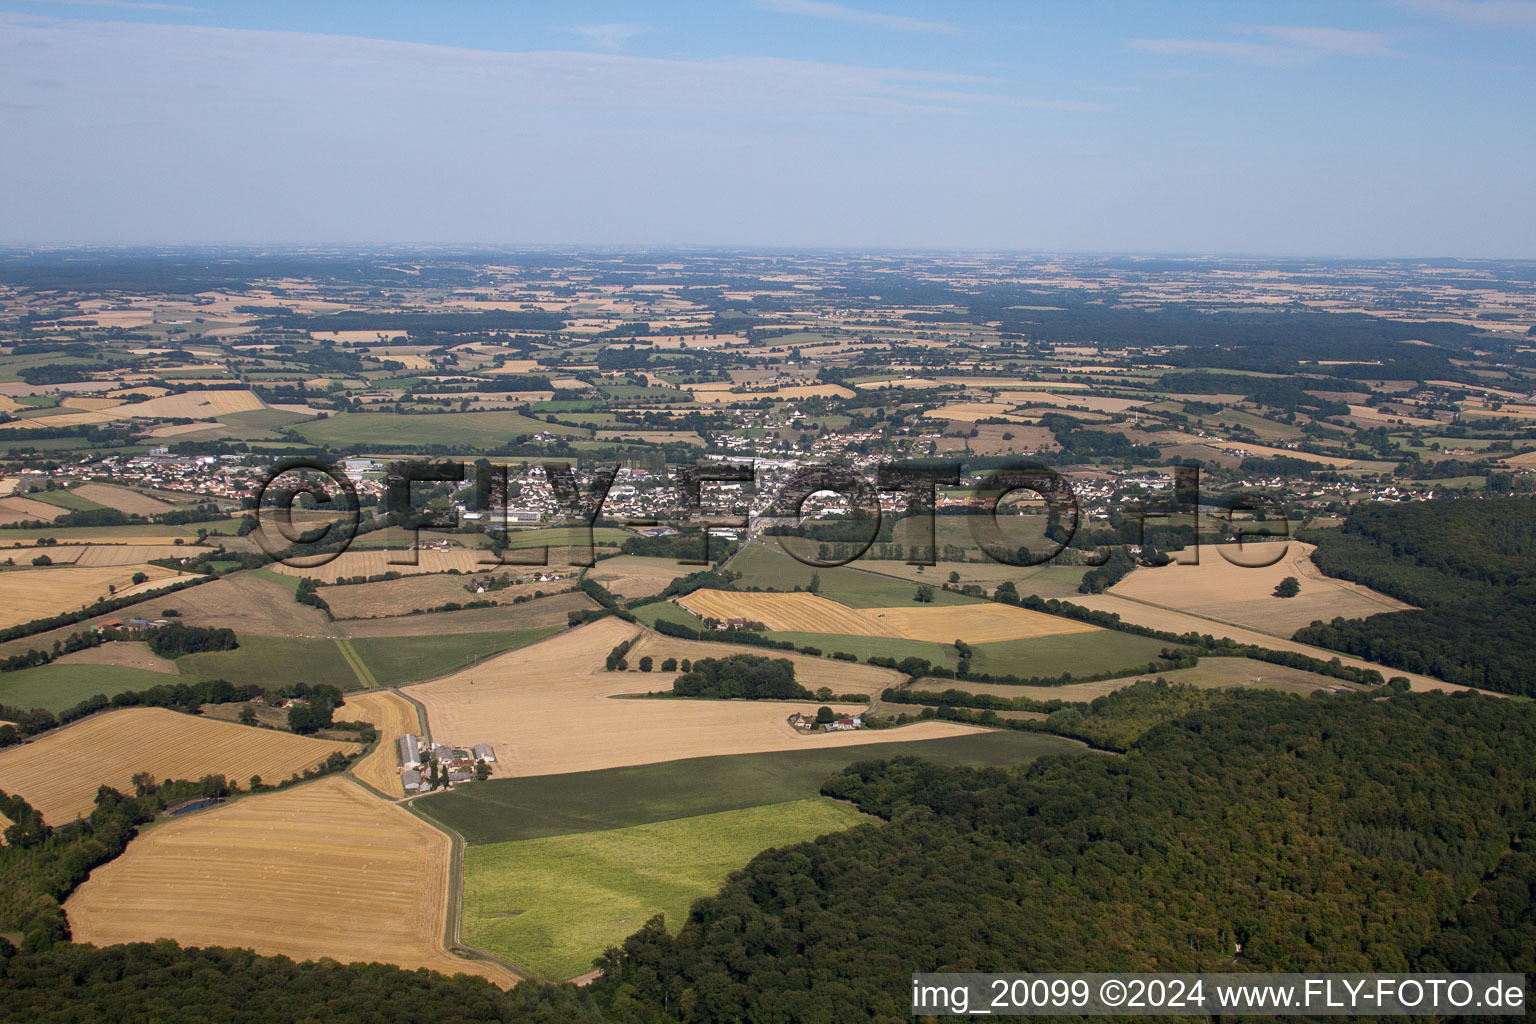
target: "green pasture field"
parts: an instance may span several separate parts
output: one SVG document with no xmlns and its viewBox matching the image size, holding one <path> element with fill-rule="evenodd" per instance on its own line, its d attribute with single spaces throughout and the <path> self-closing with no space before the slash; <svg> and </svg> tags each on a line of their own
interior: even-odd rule
<svg viewBox="0 0 1536 1024">
<path fill-rule="evenodd" d="M 344 690 L 354 690 L 364 686 L 334 640 L 327 638 L 294 638 L 239 635 L 239 648 L 229 651 L 188 654 L 176 660 L 182 676 L 191 679 L 222 678 L 234 683 L 249 683 L 273 687 L 300 682 L 329 684 Z"/>
<path fill-rule="evenodd" d="M 356 637 L 348 641 L 379 685 L 389 686 L 432 678 L 452 672 L 482 658 L 517 648 L 560 632 L 560 627 L 493 632 L 396 637 Z"/>
<path fill-rule="evenodd" d="M 818 836 L 873 821 L 850 806 L 820 797 L 609 830 L 466 848 L 464 859 L 462 932 L 466 941 L 555 981 L 590 971 L 593 959 L 634 932 L 656 914 L 663 914 L 674 932 L 686 918 L 691 903 L 716 891 L 727 876 L 765 849 L 808 841 Z"/>
<path fill-rule="evenodd" d="M 687 610 L 669 601 L 656 602 L 634 609 L 635 617 L 648 626 L 654 628 L 657 621 L 666 621 L 697 630 L 703 630 L 703 622 Z"/>
<path fill-rule="evenodd" d="M 45 491 L 30 492 L 23 497 L 42 502 L 72 511 L 85 511 L 101 509 L 107 507 L 70 491 L 64 490 Z"/>
<path fill-rule="evenodd" d="M 931 740 L 899 741 L 900 729 L 890 731 L 891 741 L 865 745 L 691 758 L 655 764 L 525 778 L 497 779 L 451 790 L 412 805 L 419 811 L 460 832 L 471 846 L 616 828 L 814 797 L 824 779 L 853 763 L 910 756 L 946 765 L 998 766 L 1024 764 L 1043 756 L 1080 753 L 1087 748 L 1070 740 L 1044 734 L 997 731 Z"/>
<path fill-rule="evenodd" d="M 470 448 L 501 447 L 519 435 L 543 432 L 570 437 L 591 437 L 589 429 L 548 423 L 512 411 L 398 415 L 386 413 L 339 413 L 324 420 L 311 421 L 292 428 L 303 438 L 317 444 L 347 447 L 387 445 L 413 447 L 427 445 Z"/>
<path fill-rule="evenodd" d="M 807 590 L 813 575 L 819 576 L 819 595 L 854 608 L 901 606 L 913 602 L 918 584 L 888 576 L 863 571 L 851 566 L 820 568 L 806 565 L 771 546 L 776 542 L 771 538 L 763 545 L 755 543 L 749 545 L 730 561 L 728 569 L 744 574 L 734 585 L 735 589 L 746 590 L 754 586 L 782 591 Z M 974 604 L 978 599 L 936 589 L 944 577 L 938 577 L 932 583 L 936 590 L 934 605 Z"/>
<path fill-rule="evenodd" d="M 141 691 L 157 685 L 172 684 L 182 680 L 177 675 L 111 665 L 77 664 L 50 664 L 0 674 L 0 704 L 24 709 L 41 708 L 58 713 L 98 693 L 110 697 L 125 691 Z"/>
<path fill-rule="evenodd" d="M 973 672 L 1026 677 L 1056 676 L 1068 672 L 1080 677 L 1109 672 L 1132 674 L 1158 660 L 1160 652 L 1170 645 L 1164 641 L 1113 630 L 1099 631 L 995 642 L 975 645 L 972 661 Z"/>
<path fill-rule="evenodd" d="M 809 646 L 820 649 L 825 657 L 837 652 L 855 655 L 859 661 L 865 661 L 872 656 L 890 657 L 899 661 L 908 657 L 926 658 L 931 664 L 955 669 L 959 655 L 952 645 L 925 641 L 879 636 L 859 636 L 789 631 L 769 631 L 764 635 L 776 640 L 787 641 L 799 647 Z"/>
</svg>

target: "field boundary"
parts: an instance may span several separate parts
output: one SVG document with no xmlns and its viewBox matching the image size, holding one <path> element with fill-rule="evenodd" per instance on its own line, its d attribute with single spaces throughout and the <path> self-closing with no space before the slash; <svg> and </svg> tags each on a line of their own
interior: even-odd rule
<svg viewBox="0 0 1536 1024">
<path fill-rule="evenodd" d="M 410 703 L 415 708 L 422 737 L 431 743 L 431 734 L 428 713 L 423 703 L 411 696 L 402 692 L 398 687 L 381 688 L 393 693 Z"/>
<path fill-rule="evenodd" d="M 408 799 L 397 804 L 418 819 L 448 837 L 450 841 L 449 871 L 443 939 L 444 948 L 450 954 L 468 960 L 483 960 L 495 963 L 506 969 L 521 981 L 540 981 L 546 979 L 502 957 L 464 942 L 461 935 L 463 892 L 463 858 L 466 844 L 461 834 L 414 807 L 413 801 Z M 461 950 L 474 955 L 464 957 Z"/>
</svg>

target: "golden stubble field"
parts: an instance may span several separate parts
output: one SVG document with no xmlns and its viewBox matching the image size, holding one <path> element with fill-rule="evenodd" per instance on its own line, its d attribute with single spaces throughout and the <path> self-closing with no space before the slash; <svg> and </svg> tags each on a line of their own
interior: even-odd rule
<svg viewBox="0 0 1536 1024">
<path fill-rule="evenodd" d="M 701 589 L 678 599 L 679 604 L 701 618 L 709 617 L 721 620 L 740 618 L 762 623 L 772 630 L 840 634 L 845 635 L 898 637 L 903 635 L 893 627 L 886 626 L 872 616 L 818 596 L 806 593 L 737 592 L 708 589 Z"/>
<path fill-rule="evenodd" d="M 1223 621 L 1285 639 L 1313 621 L 1337 618 L 1361 618 L 1378 613 L 1407 610 L 1411 606 L 1357 584 L 1325 576 L 1309 558 L 1316 547 L 1296 540 L 1245 544 L 1239 553 L 1235 544 L 1221 546 L 1235 559 L 1254 564 L 1280 558 L 1274 565 L 1260 568 L 1234 564 L 1213 545 L 1199 549 L 1199 564 L 1137 568 L 1109 591 L 1112 595 Z M 1274 588 L 1287 576 L 1298 579 L 1301 591 L 1293 598 L 1273 597 Z"/>
<path fill-rule="evenodd" d="M 53 658 L 53 664 L 85 664 L 108 665 L 158 672 L 170 675 L 179 675 L 179 670 L 175 661 L 155 654 L 146 643 L 135 641 L 111 641 L 100 645 Z"/>
<path fill-rule="evenodd" d="M 418 733 L 420 727 L 415 707 L 397 694 L 387 691 L 348 694 L 344 704 L 337 712 L 338 721 L 367 721 L 379 729 L 380 738 L 375 748 L 352 768 L 352 774 L 393 799 L 405 796 L 400 777 L 396 741 L 408 733 Z"/>
<path fill-rule="evenodd" d="M 896 630 L 898 635 L 910 639 L 949 644 L 959 639 L 971 644 L 1100 631 L 1099 627 L 1073 620 L 1002 604 L 987 603 L 955 606 L 907 606 L 862 609 L 863 613 Z"/>
<path fill-rule="evenodd" d="M 260 775 L 268 784 L 282 781 L 325 760 L 334 751 L 350 753 L 359 749 L 356 744 L 303 737 L 288 733 L 221 722 L 159 708 L 129 708 L 98 715 L 51 732 L 34 741 L 0 751 L 0 789 L 21 796 L 39 810 L 50 825 L 58 826 L 92 810 L 98 785 L 106 785 L 131 793 L 133 774 L 147 771 L 157 779 L 197 779 L 217 772 L 244 787 L 251 775 Z"/>
<path fill-rule="evenodd" d="M 332 777 L 277 793 L 244 798 L 231 805 L 157 825 L 136 839 L 122 856 L 95 871 L 65 904 L 75 940 L 102 945 L 170 938 L 185 945 L 241 947 L 302 960 L 329 957 L 344 962 L 377 962 L 485 977 L 505 988 L 517 980 L 496 964 L 453 957 L 442 946 L 449 891 L 450 838 L 399 807 L 375 797 L 347 779 Z"/>
<path fill-rule="evenodd" d="M 612 593 L 630 599 L 658 594 L 673 580 L 699 570 L 699 566 L 681 565 L 674 559 L 621 555 L 599 561 L 587 574 L 589 578 L 601 584 Z"/>
<path fill-rule="evenodd" d="M 461 746 L 484 741 L 496 747 L 498 777 L 521 777 L 661 762 L 691 757 L 925 739 L 975 732 L 954 722 L 926 722 L 900 729 L 802 735 L 785 722 L 792 711 L 815 712 L 816 701 L 710 701 L 614 698 L 622 694 L 669 689 L 675 673 L 605 672 L 602 666 L 609 651 L 619 642 L 643 635 L 641 628 L 608 617 L 444 678 L 401 689 L 426 707 L 434 739 Z M 825 684 L 837 691 L 874 693 L 901 680 L 898 672 L 787 654 L 796 663 L 800 683 L 813 690 Z M 683 641 L 647 634 L 628 655 L 631 666 L 648 653 L 659 663 L 664 657 L 723 657 L 733 653 L 781 655 L 775 652 L 723 644 Z M 843 710 L 860 712 L 864 708 L 840 705 Z"/>
<path fill-rule="evenodd" d="M 73 493 L 96 503 L 127 513 L 134 513 L 144 515 L 152 515 L 174 509 L 173 504 L 140 493 L 129 488 L 97 483 L 86 483 L 74 488 Z"/>
<path fill-rule="evenodd" d="M 84 607 L 111 593 L 118 597 L 129 596 L 159 589 L 175 579 L 192 576 L 158 566 L 143 563 L 90 567 L 65 566 L 0 572 L 0 629 Z M 131 577 L 140 571 L 149 578 L 143 584 L 134 584 Z"/>
<path fill-rule="evenodd" d="M 68 564 L 76 567 L 91 568 L 121 566 L 147 562 L 153 559 L 194 557 L 207 549 L 182 545 L 135 543 L 72 545 L 64 544 L 36 547 L 0 548 L 0 560 L 10 559 L 20 566 L 31 565 L 34 558 L 46 556 L 56 565 Z"/>
<path fill-rule="evenodd" d="M 477 601 L 491 601 L 500 605 L 511 605 L 517 597 L 531 597 L 536 591 L 549 595 L 576 585 L 575 578 L 543 583 L 513 584 L 497 590 L 486 590 L 476 593 L 474 587 L 488 584 L 493 577 L 510 576 L 514 578 L 529 571 L 509 567 L 496 572 L 469 574 L 412 574 L 406 578 L 369 583 L 325 586 L 320 593 L 337 619 L 365 619 L 407 615 L 416 609 L 429 610 L 453 601 L 462 604 Z"/>
<path fill-rule="evenodd" d="M 898 638 L 949 644 L 960 638 L 971 644 L 1097 631 L 1097 627 L 1073 620 L 1000 604 L 982 603 L 954 606 L 918 605 L 856 609 L 807 593 L 734 592 L 702 589 L 679 599 L 679 603 L 696 615 L 720 619 L 743 618 L 764 623 L 770 630 Z"/>
</svg>

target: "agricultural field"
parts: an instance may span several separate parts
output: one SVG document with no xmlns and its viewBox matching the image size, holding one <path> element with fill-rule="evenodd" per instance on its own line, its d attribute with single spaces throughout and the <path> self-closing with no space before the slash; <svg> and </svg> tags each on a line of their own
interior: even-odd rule
<svg viewBox="0 0 1536 1024">
<path fill-rule="evenodd" d="M 583 593 L 579 592 L 553 593 L 549 596 L 516 604 L 384 618 L 353 620 L 337 623 L 352 638 L 377 637 L 408 637 L 460 633 L 475 633 L 510 630 L 542 629 L 567 626 L 569 612 L 594 609 L 598 606 Z M 547 588 L 561 589 L 566 584 L 546 584 Z"/>
<path fill-rule="evenodd" d="M 57 657 L 49 664 L 58 665 L 95 665 L 114 666 L 171 675 L 177 675 L 179 670 L 175 661 L 155 654 L 147 643 L 135 641 L 111 641 L 100 645 Z"/>
<path fill-rule="evenodd" d="M 302 424 L 295 429 L 302 437 L 315 444 L 337 448 L 355 448 L 359 446 L 376 446 L 386 451 L 393 446 L 435 444 L 465 448 L 499 448 L 522 435 L 550 434 L 585 438 L 591 436 L 591 430 L 550 423 L 508 411 L 483 412 L 410 414 L 342 412 L 327 419 Z"/>
<path fill-rule="evenodd" d="M 35 558 L 46 557 L 55 565 L 68 565 L 85 568 L 97 568 L 140 564 L 158 559 L 191 557 L 201 553 L 204 549 L 183 545 L 122 543 L 106 545 L 74 545 L 64 544 L 35 547 L 0 548 L 0 561 L 10 560 L 19 566 L 30 566 Z"/>
<path fill-rule="evenodd" d="M 1222 621 L 1286 639 L 1312 621 L 1363 617 L 1384 612 L 1407 610 L 1410 606 L 1360 585 L 1325 576 L 1309 558 L 1315 546 L 1298 541 L 1247 543 L 1239 553 L 1235 545 L 1222 546 L 1232 559 L 1239 559 L 1252 565 L 1273 560 L 1276 564 L 1258 569 L 1234 564 L 1220 550 L 1207 546 L 1199 550 L 1199 564 L 1138 568 L 1109 590 L 1111 595 Z M 1274 597 L 1274 588 L 1286 577 L 1297 577 L 1301 591 L 1293 598 Z"/>
<path fill-rule="evenodd" d="M 107 785 L 122 791 L 132 791 L 131 776 L 146 771 L 158 779 L 195 779 L 217 772 L 242 785 L 254 774 L 273 784 L 324 761 L 334 751 L 349 753 L 359 749 L 356 744 L 303 737 L 287 733 L 213 721 L 160 708 L 128 708 L 94 716 L 46 734 L 32 742 L 0 751 L 0 789 L 24 796 L 55 827 L 91 810 L 98 785 Z"/>
<path fill-rule="evenodd" d="M 168 511 L 174 508 L 173 504 L 165 502 L 125 487 L 95 483 L 85 483 L 75 488 L 73 493 L 99 505 L 116 509 L 123 512 L 148 516 Z"/>
<path fill-rule="evenodd" d="M 1047 677 L 1069 672 L 1078 676 L 1108 672 L 1129 673 L 1158 660 L 1160 652 L 1170 645 L 1166 642 L 1114 630 L 1098 629 L 1091 631 L 981 644 L 974 647 L 973 672 L 997 675 L 1038 676 Z"/>
<path fill-rule="evenodd" d="M 119 597 L 157 590 L 169 582 L 189 575 L 145 563 L 124 565 L 74 568 L 69 566 L 0 572 L 0 629 L 84 607 L 112 593 Z M 144 584 L 134 584 L 131 577 L 141 572 L 149 578 Z"/>
<path fill-rule="evenodd" d="M 789 845 L 873 820 L 844 803 L 818 797 L 609 830 L 468 847 L 464 855 L 464 940 L 554 981 L 589 972 L 594 958 L 661 912 L 673 931 L 684 921 L 691 903 L 716 891 L 727 875 L 766 848 Z"/>
<path fill-rule="evenodd" d="M 957 638 L 973 644 L 1096 631 L 1096 627 L 1072 620 L 1004 605 L 988 603 L 943 607 L 919 604 L 852 609 L 809 593 L 747 593 L 701 589 L 679 599 L 679 603 L 697 616 L 719 619 L 741 618 L 764 623 L 771 631 L 871 637 L 887 637 L 936 643 L 953 643 Z"/>
<path fill-rule="evenodd" d="M 816 797 L 824 779 L 856 762 L 913 755 L 938 764 L 982 766 L 1023 765 L 1043 756 L 1081 754 L 1084 745 L 1052 735 L 1010 731 L 985 731 L 943 739 L 868 744 L 863 746 L 701 757 L 644 765 L 528 778 L 496 779 L 436 795 L 415 805 L 417 810 L 455 830 L 472 845 L 610 829 Z"/>
<path fill-rule="evenodd" d="M 957 585 L 978 584 L 990 592 L 1003 582 L 1013 582 L 1020 595 L 1033 594 L 1044 598 L 1073 599 L 1079 594 L 1078 587 L 1089 568 L 1082 566 L 1067 566 L 1045 565 L 1017 567 L 990 560 L 979 562 L 940 562 L 933 566 L 915 566 L 907 563 L 887 560 L 860 560 L 856 564 L 860 570 L 931 585 L 943 585 L 952 573 L 959 577 Z"/>
<path fill-rule="evenodd" d="M 641 636 L 641 628 L 608 617 L 429 683 L 406 687 L 403 692 L 426 706 L 434 739 L 459 745 L 484 741 L 497 748 L 499 777 L 521 777 L 648 763 L 716 754 L 848 746 L 959 735 L 976 730 L 955 723 L 927 722 L 896 731 L 866 731 L 804 735 L 791 728 L 784 719 L 794 711 L 815 712 L 815 702 L 608 699 L 625 694 L 670 688 L 671 673 L 604 672 L 606 653 L 620 641 Z M 872 693 L 900 681 L 899 673 L 811 658 L 795 658 L 801 684 L 813 689 L 823 685 Z M 722 657 L 733 652 L 772 653 L 730 645 L 682 641 L 650 634 L 630 652 L 631 665 L 648 652 L 655 657 Z"/>
<path fill-rule="evenodd" d="M 461 668 L 476 661 L 544 639 L 560 631 L 562 624 L 524 629 L 505 629 L 495 632 L 477 632 L 367 637 L 356 637 L 342 642 L 354 650 L 367 674 L 364 685 L 393 685 L 430 679 Z"/>
<path fill-rule="evenodd" d="M 735 617 L 763 623 L 771 630 L 793 630 L 865 636 L 902 636 L 896 628 L 885 626 L 876 618 L 815 595 L 804 593 L 752 593 L 701 589 L 678 599 L 678 603 L 696 616 L 724 621 Z"/>
<path fill-rule="evenodd" d="M 971 606 L 937 607 L 918 605 L 865 609 L 862 614 L 873 617 L 902 638 L 940 643 L 952 643 L 957 639 L 976 644 L 1083 633 L 1103 632 L 1099 628 L 1078 621 L 1002 604 L 991 603 Z"/>
<path fill-rule="evenodd" d="M 292 637 L 239 635 L 239 647 L 234 650 L 188 654 L 176 660 L 182 677 L 210 679 L 221 678 L 234 683 L 248 683 L 270 686 L 299 682 L 324 683 L 346 690 L 366 688 L 372 684 L 360 677 L 340 647 L 341 639 L 329 637 Z"/>
<path fill-rule="evenodd" d="M 23 497 L 11 496 L 0 498 L 0 526 L 32 521 L 50 522 L 67 512 L 64 508 Z"/>
<path fill-rule="evenodd" d="M 421 728 L 415 707 L 397 694 L 387 691 L 348 694 L 343 706 L 336 713 L 337 720 L 346 721 L 367 721 L 379 729 L 380 737 L 374 749 L 352 767 L 352 775 L 393 799 L 405 797 L 399 773 L 399 758 L 395 743 L 402 735 L 419 733 Z"/>
<path fill-rule="evenodd" d="M 492 601 L 500 605 L 510 605 L 517 597 L 530 597 L 537 592 L 549 594 L 575 585 L 575 579 L 546 583 L 515 584 L 495 590 L 474 590 L 490 583 L 493 577 L 518 576 L 518 570 L 509 568 L 494 572 L 463 575 L 427 574 L 363 584 L 327 585 L 319 592 L 337 619 L 365 619 L 406 615 L 416 610 L 428 610 L 452 602 Z"/>
<path fill-rule="evenodd" d="M 861 570 L 861 560 L 842 567 L 818 568 L 804 564 L 778 548 L 777 542 L 786 538 L 770 537 L 763 544 L 751 543 L 731 559 L 728 568 L 744 575 L 735 585 L 742 590 L 754 587 L 792 593 L 797 586 L 804 592 L 811 584 L 813 575 L 819 580 L 818 596 L 854 608 L 885 607 L 912 602 L 917 591 L 917 584 L 889 576 Z M 934 605 L 978 604 L 979 599 L 937 589 L 944 576 L 928 582 L 935 587 Z"/>
<path fill-rule="evenodd" d="M 0 674 L 0 704 L 26 709 L 43 708 L 56 714 L 98 694 L 112 696 L 125 691 L 139 691 L 175 682 L 163 672 L 106 664 L 89 664 L 71 663 L 61 659 L 53 663 Z"/>
<path fill-rule="evenodd" d="M 454 570 L 464 574 L 482 572 L 496 565 L 490 553 L 481 549 L 456 548 L 445 551 L 427 548 L 413 553 L 407 550 L 365 549 L 354 547 L 322 565 L 306 568 L 275 562 L 270 565 L 270 571 L 290 577 L 306 576 L 325 582 L 380 575 L 391 571 L 405 575 L 444 573 Z"/>
<path fill-rule="evenodd" d="M 1277 650 L 1303 654 L 1326 661 L 1337 656 L 1343 665 L 1378 671 L 1386 678 L 1402 676 L 1410 680 L 1413 690 L 1436 690 L 1452 692 L 1468 689 L 1426 675 L 1387 667 L 1383 665 L 1224 622 L 1121 597 L 1112 593 L 1080 596 L 1075 603 L 1090 609 L 1118 615 L 1123 622 L 1178 634 L 1194 633 Z"/>
<path fill-rule="evenodd" d="M 1205 657 L 1193 668 L 1135 674 L 1099 681 L 1051 686 L 1027 686 L 985 683 L 934 678 L 921 680 L 914 688 L 941 692 L 952 687 L 967 692 L 1012 697 L 1027 697 L 1040 701 L 1061 700 L 1072 702 L 1088 702 L 1128 686 L 1141 679 L 1160 677 L 1172 682 L 1208 689 L 1248 686 L 1277 689 L 1295 693 L 1328 692 L 1339 690 L 1356 691 L 1364 688 L 1336 678 L 1247 658 Z"/>
<path fill-rule="evenodd" d="M 651 596 L 661 592 L 672 580 L 699 570 L 699 566 L 681 565 L 674 559 L 622 555 L 601 560 L 587 572 L 587 578 L 599 583 L 616 596 L 629 599 Z"/>
<path fill-rule="evenodd" d="M 301 959 L 328 957 L 343 962 L 376 962 L 482 976 L 506 988 L 516 980 L 498 964 L 454 958 L 443 947 L 449 888 L 450 839 L 405 810 L 381 800 L 346 779 L 332 777 L 280 792 L 255 796 L 159 825 L 135 840 L 121 857 L 96 870 L 65 904 L 76 941 L 102 945 L 170 938 L 186 945 L 223 945 Z"/>
</svg>

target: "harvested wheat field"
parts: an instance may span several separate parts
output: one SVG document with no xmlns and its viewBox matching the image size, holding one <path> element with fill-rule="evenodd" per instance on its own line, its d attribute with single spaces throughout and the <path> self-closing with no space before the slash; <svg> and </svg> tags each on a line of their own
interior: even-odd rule
<svg viewBox="0 0 1536 1024">
<path fill-rule="evenodd" d="M 359 779 L 392 798 L 401 798 L 405 795 L 400 776 L 396 741 L 403 735 L 421 731 L 416 708 L 397 694 L 387 691 L 348 694 L 337 714 L 338 720 L 370 722 L 380 731 L 380 738 L 375 748 L 352 767 L 352 773 Z"/>
<path fill-rule="evenodd" d="M 593 610 L 599 606 L 582 592 L 559 593 L 518 604 L 372 619 L 348 620 L 336 623 L 351 638 L 427 636 L 454 634 L 496 632 L 508 630 L 563 628 L 568 624 L 569 612 Z"/>
<path fill-rule="evenodd" d="M 951 606 L 907 606 L 862 609 L 863 614 L 876 618 L 884 625 L 896 630 L 896 635 L 909 639 L 949 644 L 960 638 L 969 644 L 1101 631 L 1098 627 L 1070 619 L 1003 604 L 986 603 L 982 604 Z"/>
<path fill-rule="evenodd" d="M 683 641 L 651 635 L 616 618 L 607 618 L 500 656 L 442 679 L 401 689 L 426 707 L 434 740 L 460 745 L 486 741 L 497 749 L 497 777 L 523 777 L 654 763 L 690 757 L 937 738 L 976 731 L 957 723 L 929 721 L 895 730 L 799 734 L 785 722 L 791 712 L 815 712 L 817 701 L 696 701 L 615 697 L 622 694 L 669 689 L 675 673 L 605 672 L 603 666 L 608 651 L 621 641 L 646 635 L 629 656 L 633 666 L 641 656 L 722 657 L 735 653 L 779 656 L 779 652 L 722 644 Z M 899 673 L 819 659 L 794 656 L 802 685 L 872 693 L 900 681 Z M 860 711 L 864 706 L 840 705 L 846 711 Z"/>
<path fill-rule="evenodd" d="M 1115 595 L 1238 625 L 1282 638 L 1313 622 L 1337 617 L 1360 618 L 1379 613 L 1406 610 L 1411 606 L 1360 585 L 1325 576 L 1309 558 L 1315 547 L 1295 540 L 1238 545 L 1206 546 L 1199 550 L 1200 564 L 1137 568 L 1109 591 Z M 1274 588 L 1286 577 L 1297 577 L 1301 591 L 1293 598 L 1273 597 Z M 1229 558 L 1254 564 L 1279 559 L 1273 566 L 1254 568 L 1234 564 Z"/>
<path fill-rule="evenodd" d="M 384 962 L 408 968 L 477 975 L 509 988 L 516 980 L 497 964 L 453 958 L 443 947 L 451 855 L 451 840 L 402 808 L 380 800 L 345 778 L 329 778 L 285 791 L 246 798 L 231 805 L 165 823 L 143 833 L 122 856 L 95 871 L 65 904 L 75 941 L 104 945 L 171 938 L 185 945 L 241 947 L 302 960 L 328 957 L 344 962 Z"/>
<path fill-rule="evenodd" d="M 105 484 L 87 483 L 74 488 L 74 493 L 93 502 L 130 514 L 151 515 L 169 511 L 175 508 L 173 504 L 156 499 L 128 488 Z"/>
<path fill-rule="evenodd" d="M 860 636 L 901 636 L 894 628 L 886 626 L 863 612 L 808 593 L 783 593 L 737 592 L 701 589 L 678 599 L 678 603 L 696 615 L 721 620 L 740 618 L 763 623 L 771 630 L 825 633 Z"/>
<path fill-rule="evenodd" d="M 1350 656 L 1187 612 L 1178 611 L 1108 593 L 1094 595 L 1079 595 L 1068 599 L 1073 603 L 1094 610 L 1118 615 L 1123 622 L 1178 634 L 1192 633 L 1230 639 L 1238 643 L 1262 647 L 1272 650 L 1299 653 L 1324 661 L 1337 657 L 1343 665 L 1378 671 L 1385 680 L 1397 675 L 1408 678 L 1413 690 L 1435 690 L 1451 692 L 1472 689 L 1425 675 L 1392 668 Z"/>
<path fill-rule="evenodd" d="M 29 565 L 34 557 L 46 556 L 56 565 L 68 564 L 79 567 L 113 567 L 147 562 L 154 559 L 191 557 L 205 550 L 184 545 L 127 543 L 99 545 L 53 545 L 42 547 L 14 548 L 0 548 L 0 555 L 13 559 L 17 565 Z"/>
<path fill-rule="evenodd" d="M 218 772 L 243 786 L 252 774 L 271 782 L 282 781 L 325 760 L 333 751 L 352 753 L 359 749 L 357 744 L 309 738 L 288 733 L 221 722 L 159 708 L 127 708 L 85 719 L 26 744 L 0 751 L 0 789 L 22 795 L 56 827 L 93 809 L 97 787 L 104 784 L 123 791 L 131 791 L 133 774 L 147 771 L 159 779 L 195 779 Z"/>
<path fill-rule="evenodd" d="M 255 411 L 266 407 L 251 390 L 196 390 L 175 394 L 170 394 L 141 403 L 123 406 L 113 412 L 121 417 L 174 419 L 179 418 L 208 419 L 231 413 Z"/>
<path fill-rule="evenodd" d="M 116 418 L 112 412 L 90 411 L 75 411 L 15 420 L 0 424 L 0 430 L 36 429 L 40 427 L 60 427 L 88 425 L 110 422 Z"/>
<path fill-rule="evenodd" d="M 942 419 L 954 422 L 973 422 L 983 419 L 1001 419 L 1019 423 L 1035 423 L 1035 418 L 1020 415 L 1016 412 L 1014 404 L 995 402 L 953 402 L 940 407 L 927 414 L 931 418 Z"/>
<path fill-rule="evenodd" d="M 84 607 L 109 594 L 109 588 L 115 588 L 115 596 L 130 596 L 163 587 L 169 580 L 191 576 L 153 565 L 141 564 L 80 568 L 69 566 L 0 572 L 0 629 Z M 144 584 L 133 584 L 132 576 L 141 572 L 149 578 Z"/>
<path fill-rule="evenodd" d="M 29 521 L 51 522 L 67 512 L 64 508 L 22 497 L 12 496 L 0 498 L 0 526 Z"/>
<path fill-rule="evenodd" d="M 680 565 L 675 559 L 623 555 L 599 561 L 587 574 L 589 578 L 601 584 L 612 593 L 630 599 L 655 595 L 660 592 L 673 580 L 698 570 L 698 566 Z"/>
<path fill-rule="evenodd" d="M 489 550 L 464 548 L 446 550 L 423 549 L 415 552 L 415 564 L 400 564 L 413 557 L 408 550 L 348 550 L 323 565 L 310 568 L 289 566 L 281 563 L 273 563 L 270 568 L 274 571 L 291 576 L 308 576 L 324 582 L 379 575 L 389 572 L 411 575 L 448 572 L 455 569 L 462 573 L 482 572 L 493 568 L 500 572 L 518 571 L 519 567 L 497 565 Z M 516 557 L 519 552 L 510 552 L 508 557 Z"/>
<path fill-rule="evenodd" d="M 164 602 L 145 603 L 148 607 L 124 609 L 118 614 L 126 615 L 157 610 L 166 603 L 180 611 L 184 624 L 195 626 L 232 629 L 242 638 L 247 635 L 289 638 L 332 637 L 341 635 L 321 609 L 297 603 L 291 591 L 279 581 L 251 572 L 239 572 L 168 596 Z"/>
<path fill-rule="evenodd" d="M 113 641 L 94 647 L 61 656 L 53 659 L 53 664 L 86 664 L 109 665 L 163 673 L 171 675 L 179 674 L 176 662 L 153 653 L 147 643 L 132 641 Z"/>
<path fill-rule="evenodd" d="M 497 590 L 474 590 L 478 586 L 483 587 L 495 577 L 518 576 L 518 570 L 510 566 L 497 572 L 454 575 L 412 575 L 405 578 L 370 583 L 326 586 L 319 592 L 337 619 L 363 619 L 407 615 L 418 609 L 425 611 L 452 602 L 490 601 L 499 604 L 510 604 L 519 597 L 531 597 L 535 593 L 552 594 L 576 585 L 575 579 L 543 583 L 512 584 Z"/>
</svg>

